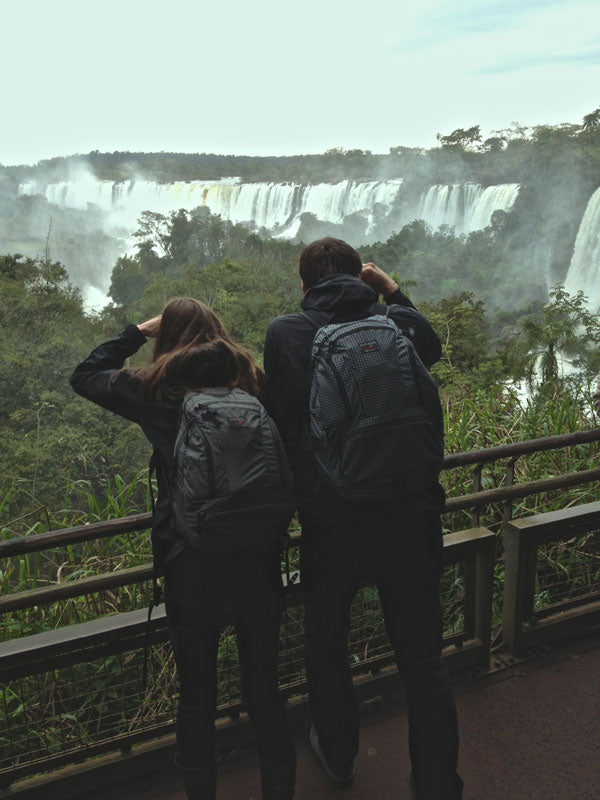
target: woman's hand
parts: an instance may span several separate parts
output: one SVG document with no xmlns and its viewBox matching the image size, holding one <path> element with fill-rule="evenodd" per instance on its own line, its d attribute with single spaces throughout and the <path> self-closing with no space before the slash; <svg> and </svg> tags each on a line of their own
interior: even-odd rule
<svg viewBox="0 0 600 800">
<path fill-rule="evenodd" d="M 137 326 L 140 332 L 145 336 L 149 338 L 154 338 L 157 336 L 161 321 L 162 315 L 158 315 L 142 323 Z"/>
</svg>

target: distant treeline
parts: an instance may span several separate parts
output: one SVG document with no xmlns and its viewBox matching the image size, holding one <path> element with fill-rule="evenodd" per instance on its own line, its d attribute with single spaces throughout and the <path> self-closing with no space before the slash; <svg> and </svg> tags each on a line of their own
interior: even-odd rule
<svg viewBox="0 0 600 800">
<path fill-rule="evenodd" d="M 98 151 L 41 161 L 36 166 L 4 167 L 4 176 L 17 183 L 33 177 L 50 181 L 65 180 L 82 168 L 90 169 L 98 178 L 119 181 L 138 177 L 159 182 L 213 180 L 223 177 L 239 177 L 245 181 L 267 181 L 332 182 L 344 179 L 371 180 L 399 177 L 419 182 L 440 183 L 470 180 L 486 185 L 504 182 L 525 182 L 534 170 L 553 169 L 552 161 L 558 158 L 560 162 L 573 159 L 575 167 L 581 178 L 597 185 L 600 181 L 600 108 L 584 117 L 582 123 L 526 127 L 515 123 L 508 129 L 495 132 L 484 140 L 478 125 L 437 135 L 440 146 L 426 150 L 421 148 L 391 147 L 388 154 L 375 154 L 368 150 L 335 148 L 320 154 L 281 156 L 251 156 L 162 152 L 158 153 L 124 152 L 102 153 Z"/>
</svg>

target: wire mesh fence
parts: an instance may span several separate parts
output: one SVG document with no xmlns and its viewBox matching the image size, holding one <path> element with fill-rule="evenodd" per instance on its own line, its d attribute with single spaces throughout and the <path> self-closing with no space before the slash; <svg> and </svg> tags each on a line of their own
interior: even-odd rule
<svg viewBox="0 0 600 800">
<path fill-rule="evenodd" d="M 589 532 L 582 536 L 541 545 L 537 549 L 537 556 L 534 601 L 534 614 L 538 619 L 554 612 L 557 608 L 589 598 L 596 598 L 600 592 L 600 530 Z"/>
<path fill-rule="evenodd" d="M 64 663 L 64 656 L 56 667 L 49 662 L 43 670 L 8 681 L 0 689 L 0 774 L 25 765 L 40 765 L 56 756 L 71 756 L 78 761 L 92 748 L 110 744 L 117 749 L 133 737 L 140 738 L 173 729 L 177 694 L 175 664 L 165 628 L 163 641 L 148 648 L 148 680 L 143 684 L 144 645 L 97 657 L 87 657 L 84 650 L 73 655 L 74 663 Z M 359 590 L 352 604 L 349 638 L 349 657 L 352 668 L 358 672 L 376 671 L 395 659 L 387 638 L 378 594 L 375 587 L 365 586 Z M 281 690 L 288 696 L 305 691 L 303 609 L 298 595 L 297 601 L 286 609 L 282 618 L 279 674 Z M 243 707 L 240 685 L 238 656 L 234 628 L 228 625 L 222 630 L 218 651 L 218 717 L 236 715 Z M 441 582 L 446 636 L 462 630 L 464 618 L 465 586 L 465 566 L 459 563 L 448 567 Z"/>
<path fill-rule="evenodd" d="M 1 689 L 2 706 L 0 710 L 1 742 L 0 771 L 30 763 L 42 762 L 54 756 L 81 751 L 109 742 L 114 742 L 117 749 L 119 741 L 146 729 L 152 729 L 173 719 L 175 691 L 174 670 L 170 648 L 166 643 L 151 648 L 147 684 L 145 688 L 142 681 L 144 649 L 122 652 L 63 666 L 9 681 Z"/>
</svg>

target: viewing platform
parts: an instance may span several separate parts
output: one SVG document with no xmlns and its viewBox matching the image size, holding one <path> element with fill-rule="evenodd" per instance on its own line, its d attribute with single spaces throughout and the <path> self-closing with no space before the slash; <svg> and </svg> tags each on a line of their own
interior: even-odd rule
<svg viewBox="0 0 600 800">
<path fill-rule="evenodd" d="M 461 733 L 460 772 L 465 782 L 464 800 L 594 800 L 600 796 L 599 720 L 600 714 L 600 516 L 598 449 L 599 428 L 447 456 L 445 466 L 449 498 L 444 511 L 446 568 L 442 582 L 445 656 L 455 680 Z M 176 683 L 163 606 L 156 609 L 149 627 L 142 597 L 141 607 L 0 642 L 0 799 L 185 800 L 173 765 Z M 292 537 L 291 570 L 281 634 L 280 682 L 298 747 L 297 800 L 344 796 L 348 800 L 409 798 L 406 712 L 402 687 L 386 637 L 376 591 L 370 585 L 362 588 L 353 604 L 349 654 L 363 714 L 355 785 L 343 791 L 331 788 L 307 746 L 308 708 L 302 656 L 301 576 L 295 569 L 300 534 Z M 240 692 L 232 628 L 225 626 L 219 650 L 219 800 L 261 800 L 255 751 Z M 15 591 L 0 598 L 0 613 L 17 623 L 25 611 L 49 606 L 58 611 L 75 598 L 88 598 L 90 605 L 148 581 L 151 565 L 144 564 L 83 577 L 77 575 L 26 591 Z M 0 542 L 0 567 L 13 558 L 21 562 L 41 552 L 51 555 L 68 546 L 73 553 L 84 543 L 147 530 L 151 515 L 138 515 Z M 588 469 L 557 474 L 555 461 L 545 456 L 577 447 L 589 449 Z M 533 480 L 520 483 L 517 463 L 520 458 L 537 459 Z M 147 685 L 141 681 L 146 643 L 150 651 Z"/>
<path fill-rule="evenodd" d="M 461 731 L 460 772 L 465 782 L 464 800 L 597 800 L 600 783 L 600 759 L 598 755 L 598 721 L 600 710 L 600 641 L 597 635 L 573 638 L 552 648 L 541 648 L 518 661 L 492 659 L 490 672 L 459 676 L 455 685 Z M 354 786 L 343 791 L 332 788 L 310 752 L 306 739 L 307 710 L 293 713 L 298 760 L 296 800 L 317 800 L 338 797 L 348 800 L 378 800 L 408 798 L 409 759 L 407 749 L 407 718 L 399 678 L 387 696 L 363 705 L 360 746 Z M 157 745 L 142 745 L 136 755 L 103 759 L 86 769 L 66 770 L 55 786 L 44 781 L 28 781 L 28 792 L 9 793 L 0 797 L 58 798 L 73 797 L 82 800 L 186 800 L 179 777 L 172 765 L 173 735 Z M 219 764 L 218 800 L 259 800 L 261 796 L 255 750 L 251 745 L 248 750 Z"/>
</svg>

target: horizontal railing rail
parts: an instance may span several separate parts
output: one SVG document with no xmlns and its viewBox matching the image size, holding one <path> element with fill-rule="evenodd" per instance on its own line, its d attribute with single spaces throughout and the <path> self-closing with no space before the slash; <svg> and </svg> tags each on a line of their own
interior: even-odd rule
<svg viewBox="0 0 600 800">
<path fill-rule="evenodd" d="M 7 557 L 42 551 L 54 547 L 65 546 L 92 540 L 111 537 L 118 534 L 140 531 L 151 527 L 152 513 L 146 512 L 116 519 L 0 541 L 0 559 Z M 444 459 L 443 470 L 450 470 L 460 467 L 485 464 L 504 459 L 513 459 L 530 454 L 600 441 L 600 428 L 546 437 L 447 455 Z M 450 513 L 461 509 L 483 505 L 500 500 L 520 497 L 595 480 L 600 472 L 600 468 L 522 484 L 517 487 L 502 487 L 484 492 L 474 492 L 468 495 L 452 498 L 446 503 L 445 513 Z"/>
<path fill-rule="evenodd" d="M 466 495 L 451 498 L 447 500 L 443 513 L 450 513 L 465 509 L 481 507 L 496 502 L 521 498 L 544 492 L 547 492 L 600 480 L 600 468 L 594 468 L 564 475 L 481 491 Z"/>
<path fill-rule="evenodd" d="M 494 446 L 489 448 L 467 451 L 460 453 L 446 455 L 444 459 L 444 469 L 453 469 L 457 467 L 478 464 L 484 464 L 506 458 L 512 458 L 535 453 L 595 442 L 600 440 L 600 428 L 592 429 L 528 440 Z"/>
<path fill-rule="evenodd" d="M 5 540 L 0 542 L 0 559 L 7 557 L 39 552 L 56 547 L 62 547 L 102 538 L 107 538 L 124 533 L 137 532 L 150 528 L 152 521 L 152 513 L 146 512 L 124 517 L 52 531 Z"/>
</svg>

